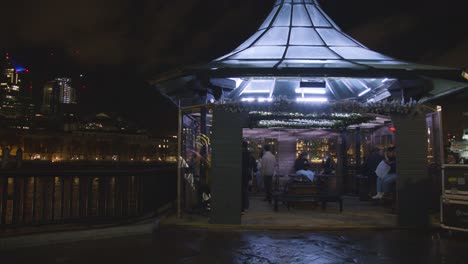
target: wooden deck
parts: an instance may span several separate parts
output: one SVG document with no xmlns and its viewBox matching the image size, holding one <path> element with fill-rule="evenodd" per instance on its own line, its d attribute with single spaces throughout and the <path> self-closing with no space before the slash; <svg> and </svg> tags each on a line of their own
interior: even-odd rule
<svg viewBox="0 0 468 264">
<path fill-rule="evenodd" d="M 324 212 L 320 205 L 315 208 L 309 203 L 295 206 L 289 210 L 285 205 L 280 204 L 278 213 L 273 210 L 274 205 L 262 200 L 264 196 L 250 196 L 250 208 L 242 217 L 242 222 L 241 226 L 235 225 L 217 225 L 209 224 L 209 217 L 197 215 L 184 215 L 179 220 L 174 214 L 161 221 L 161 225 L 170 226 L 176 226 L 194 228 L 205 228 L 264 229 L 334 229 L 357 228 L 397 228 L 397 215 L 390 212 L 390 209 L 380 206 L 374 205 L 372 201 L 365 202 L 359 201 L 358 197 L 348 196 L 343 196 L 343 212 L 339 213 L 339 207 L 338 203 L 328 203 L 327 208 Z"/>
<path fill-rule="evenodd" d="M 340 213 L 338 203 L 328 203 L 326 211 L 323 211 L 320 206 L 315 207 L 309 203 L 299 204 L 288 210 L 285 205 L 280 204 L 278 213 L 273 210 L 273 204 L 263 201 L 263 197 L 255 196 L 250 198 L 250 207 L 246 214 L 242 215 L 242 225 L 256 225 L 294 227 L 310 227 L 312 228 L 321 227 L 394 227 L 397 223 L 397 214 L 391 214 L 389 209 L 381 206 L 374 205 L 372 201 L 367 202 L 359 201 L 358 197 L 343 196 L 343 212 Z"/>
</svg>

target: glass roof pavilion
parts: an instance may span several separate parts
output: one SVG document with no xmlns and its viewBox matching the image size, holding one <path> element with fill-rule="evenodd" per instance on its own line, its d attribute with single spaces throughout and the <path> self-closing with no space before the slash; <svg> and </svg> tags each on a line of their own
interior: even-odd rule
<svg viewBox="0 0 468 264">
<path fill-rule="evenodd" d="M 300 102 L 308 102 L 313 103 L 343 100 L 355 100 L 361 102 L 372 102 L 392 98 L 410 98 L 424 101 L 467 87 L 461 70 L 417 64 L 394 59 L 369 49 L 343 32 L 323 11 L 316 0 L 277 0 L 272 10 L 255 34 L 230 53 L 206 64 L 190 67 L 174 76 L 167 75 L 157 82 L 159 89 L 164 93 L 174 99 L 189 99 L 189 104 L 200 103 L 193 101 L 193 96 L 206 89 L 207 100 L 230 100 L 250 102 L 270 102 L 276 97 L 283 97 Z"/>
</svg>

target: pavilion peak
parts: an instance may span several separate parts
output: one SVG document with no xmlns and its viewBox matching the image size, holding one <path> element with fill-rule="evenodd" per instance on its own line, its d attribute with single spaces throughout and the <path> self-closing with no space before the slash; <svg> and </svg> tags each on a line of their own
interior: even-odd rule
<svg viewBox="0 0 468 264">
<path fill-rule="evenodd" d="M 322 62 L 334 65 L 345 66 L 350 63 L 360 65 L 362 61 L 394 61 L 394 59 L 371 50 L 366 47 L 343 32 L 334 22 L 320 7 L 317 0 L 277 0 L 272 10 L 255 34 L 248 39 L 232 52 L 214 61 L 226 64 L 249 64 L 261 62 L 264 66 L 277 67 L 283 64 L 304 64 Z"/>
</svg>

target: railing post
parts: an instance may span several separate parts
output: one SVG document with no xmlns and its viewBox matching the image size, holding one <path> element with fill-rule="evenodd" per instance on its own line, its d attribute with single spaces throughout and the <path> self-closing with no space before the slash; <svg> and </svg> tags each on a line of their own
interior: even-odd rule
<svg viewBox="0 0 468 264">
<path fill-rule="evenodd" d="M 7 208 L 8 190 L 8 178 L 9 177 L 6 176 L 2 177 L 2 192 L 1 217 L 1 224 L 4 226 L 6 226 L 6 214 Z"/>
<path fill-rule="evenodd" d="M 36 216 L 37 212 L 36 207 L 36 199 L 37 193 L 36 195 L 37 189 L 37 180 L 36 176 L 33 176 L 33 186 L 32 203 L 32 211 L 31 222 L 35 222 L 36 220 Z"/>
<path fill-rule="evenodd" d="M 55 195 L 56 190 L 55 177 L 53 176 L 51 176 L 52 184 L 51 197 L 52 195 L 51 204 L 51 219 L 49 220 L 55 221 L 55 204 L 56 206 Z"/>
</svg>

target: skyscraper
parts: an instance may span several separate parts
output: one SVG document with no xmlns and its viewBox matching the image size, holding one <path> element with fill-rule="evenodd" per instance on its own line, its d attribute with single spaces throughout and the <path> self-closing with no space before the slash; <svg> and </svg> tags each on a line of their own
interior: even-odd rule
<svg viewBox="0 0 468 264">
<path fill-rule="evenodd" d="M 8 118 L 22 118 L 23 121 L 27 121 L 31 119 L 34 111 L 34 106 L 32 103 L 30 88 L 33 87 L 26 81 L 29 70 L 19 66 L 15 66 L 9 53 L 5 53 L 0 60 L 0 114 Z"/>
<path fill-rule="evenodd" d="M 71 83 L 71 79 L 66 77 L 60 77 L 56 78 L 52 81 L 47 82 L 44 86 L 43 91 L 43 97 L 41 111 L 45 114 L 51 116 L 57 116 L 58 114 L 67 112 L 67 109 L 77 104 L 76 96 L 76 92 Z"/>
</svg>

